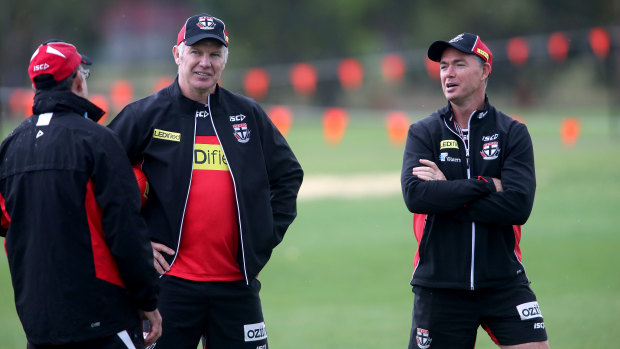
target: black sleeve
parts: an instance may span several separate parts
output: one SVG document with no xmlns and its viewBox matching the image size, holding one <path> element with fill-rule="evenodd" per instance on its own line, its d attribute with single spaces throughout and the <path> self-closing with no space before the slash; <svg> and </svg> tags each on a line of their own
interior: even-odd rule
<svg viewBox="0 0 620 349">
<path fill-rule="evenodd" d="M 518 123 L 509 133 L 504 161 L 501 171 L 502 192 L 497 192 L 474 201 L 467 205 L 465 216 L 474 221 L 514 225 L 523 225 L 529 217 L 533 206 L 536 185 L 533 148 L 531 137 L 524 124 Z"/>
<path fill-rule="evenodd" d="M 448 212 L 461 208 L 474 200 L 485 196 L 495 191 L 494 184 L 473 179 L 452 179 L 433 181 L 422 181 L 412 174 L 412 169 L 421 165 L 418 160 L 425 159 L 437 162 L 432 149 L 432 137 L 426 128 L 417 123 L 410 126 L 404 152 L 401 179 L 402 193 L 407 207 L 412 213 L 429 214 Z"/>
<path fill-rule="evenodd" d="M 148 236 L 147 227 L 140 213 L 140 196 L 138 186 L 130 164 L 117 137 L 111 132 L 107 128 L 97 145 L 97 149 L 93 149 L 94 157 L 94 168 L 91 177 L 93 183 L 95 199 L 102 212 L 102 225 L 106 242 L 115 260 L 122 279 L 132 299 L 139 309 L 152 312 L 156 307 L 157 283 L 158 276 L 153 266 L 152 250 Z"/>
<path fill-rule="evenodd" d="M 110 123 L 108 127 L 116 133 L 126 152 L 132 165 L 133 165 L 142 161 L 142 154 L 152 131 L 150 127 L 141 127 L 139 120 L 139 114 L 134 112 L 136 107 L 132 104 L 130 104 L 123 109 Z"/>
<path fill-rule="evenodd" d="M 261 138 L 269 180 L 271 195 L 271 205 L 273 212 L 273 219 L 276 238 L 281 241 L 288 227 L 296 217 L 296 199 L 303 180 L 303 171 L 293 152 L 285 139 L 263 110 L 257 106 L 258 119 L 262 120 L 263 133 Z"/>
</svg>

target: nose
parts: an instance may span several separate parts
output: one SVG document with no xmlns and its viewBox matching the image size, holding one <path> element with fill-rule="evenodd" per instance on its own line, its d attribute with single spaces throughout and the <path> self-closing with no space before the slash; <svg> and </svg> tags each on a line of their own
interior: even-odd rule
<svg viewBox="0 0 620 349">
<path fill-rule="evenodd" d="M 200 60 L 199 64 L 203 67 L 207 67 L 211 66 L 211 61 L 209 55 L 203 55 Z"/>
</svg>

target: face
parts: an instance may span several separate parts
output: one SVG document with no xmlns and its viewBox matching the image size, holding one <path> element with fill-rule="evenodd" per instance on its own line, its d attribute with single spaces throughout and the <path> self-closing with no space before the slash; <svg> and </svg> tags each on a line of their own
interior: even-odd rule
<svg viewBox="0 0 620 349">
<path fill-rule="evenodd" d="M 451 102 L 458 105 L 473 100 L 484 98 L 485 85 L 485 81 L 489 74 L 490 67 L 488 63 L 481 64 L 480 59 L 474 55 L 464 53 L 453 48 L 447 48 L 443 53 L 440 62 L 440 79 L 445 97 Z"/>
<path fill-rule="evenodd" d="M 181 90 L 188 98 L 203 102 L 207 95 L 214 92 L 217 83 L 220 79 L 226 63 L 226 48 L 218 42 L 213 40 L 202 40 L 191 46 L 180 47 L 185 51 L 179 53 L 177 45 L 173 49 L 173 53 L 178 67 L 179 83 Z"/>
</svg>

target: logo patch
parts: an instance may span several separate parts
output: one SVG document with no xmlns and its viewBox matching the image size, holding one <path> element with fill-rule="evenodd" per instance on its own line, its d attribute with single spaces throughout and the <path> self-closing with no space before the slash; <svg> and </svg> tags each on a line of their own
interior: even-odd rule
<svg viewBox="0 0 620 349">
<path fill-rule="evenodd" d="M 250 135 L 251 131 L 249 129 L 248 131 L 247 123 L 241 123 L 237 124 L 233 124 L 232 126 L 234 130 L 234 135 L 238 142 L 243 143 L 247 143 L 250 139 Z"/>
<path fill-rule="evenodd" d="M 198 118 L 207 118 L 209 116 L 209 112 L 204 110 L 200 111 L 197 110 L 195 113 L 195 117 Z"/>
<path fill-rule="evenodd" d="M 530 302 L 521 304 L 517 306 L 516 305 L 517 312 L 518 312 L 521 319 L 522 320 L 528 320 L 534 318 L 543 317 L 538 304 L 535 300 L 534 302 Z"/>
<path fill-rule="evenodd" d="M 180 142 L 181 138 L 181 134 L 179 133 L 168 131 L 158 129 L 154 129 L 153 136 L 153 138 L 170 141 L 179 142 Z"/>
<path fill-rule="evenodd" d="M 245 342 L 257 341 L 267 339 L 267 334 L 265 325 L 264 321 L 260 323 L 244 325 L 244 334 Z"/>
<path fill-rule="evenodd" d="M 459 149 L 458 144 L 459 143 L 455 140 L 442 140 L 440 143 L 440 150 L 447 149 Z"/>
<path fill-rule="evenodd" d="M 457 42 L 463 39 L 463 35 L 465 34 L 460 34 L 458 35 L 449 41 L 451 43 Z"/>
<path fill-rule="evenodd" d="M 201 18 L 200 16 L 197 25 L 200 29 L 205 30 L 211 30 L 215 28 L 215 23 L 212 17 L 202 16 Z"/>
<path fill-rule="evenodd" d="M 424 329 L 418 328 L 417 328 L 416 332 L 417 332 L 416 336 L 416 340 L 418 347 L 422 349 L 426 349 L 430 347 L 432 340 L 430 337 L 429 331 Z"/>
<path fill-rule="evenodd" d="M 213 170 L 228 171 L 229 168 L 223 151 L 220 144 L 195 144 L 194 155 L 194 162 L 193 169 L 198 170 Z"/>
<path fill-rule="evenodd" d="M 499 154 L 500 150 L 499 145 L 497 141 L 492 141 L 494 142 L 490 142 L 483 144 L 482 148 L 481 155 L 484 160 L 493 160 L 497 158 Z"/>
<path fill-rule="evenodd" d="M 440 154 L 439 159 L 442 162 L 453 162 L 460 163 L 462 159 L 458 158 L 450 157 L 447 152 L 444 152 Z"/>
</svg>

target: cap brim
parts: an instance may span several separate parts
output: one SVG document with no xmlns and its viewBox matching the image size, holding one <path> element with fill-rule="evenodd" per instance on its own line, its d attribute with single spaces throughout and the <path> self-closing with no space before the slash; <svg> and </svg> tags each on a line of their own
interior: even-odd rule
<svg viewBox="0 0 620 349">
<path fill-rule="evenodd" d="M 92 60 L 88 57 L 84 55 L 80 54 L 81 58 L 81 64 L 88 65 L 92 65 Z"/>
<path fill-rule="evenodd" d="M 185 44 L 189 46 L 193 45 L 199 41 L 206 39 L 214 39 L 220 42 L 225 46 L 228 47 L 227 43 L 220 38 L 219 36 L 212 34 L 202 34 L 200 35 L 196 35 L 192 37 L 185 40 Z"/>
<path fill-rule="evenodd" d="M 441 60 L 441 57 L 445 49 L 449 47 L 453 47 L 451 44 L 445 41 L 435 41 L 435 42 L 431 44 L 428 50 L 427 55 L 429 59 L 433 61 L 438 62 Z"/>
</svg>

